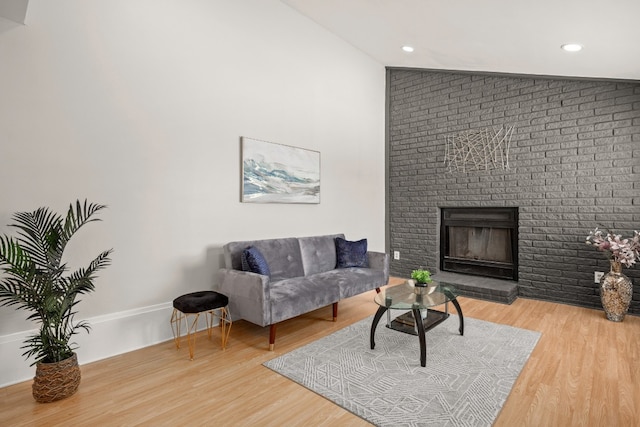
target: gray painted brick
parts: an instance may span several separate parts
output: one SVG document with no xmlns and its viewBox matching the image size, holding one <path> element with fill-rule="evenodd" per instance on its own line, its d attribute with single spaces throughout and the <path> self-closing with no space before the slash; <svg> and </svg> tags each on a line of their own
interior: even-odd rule
<svg viewBox="0 0 640 427">
<path fill-rule="evenodd" d="M 462 74 L 416 70 L 390 69 L 388 146 L 389 182 L 389 247 L 402 252 L 403 260 L 391 262 L 391 274 L 403 276 L 419 265 L 437 271 L 439 206 L 517 206 L 520 210 L 519 249 L 520 275 L 518 285 L 519 295 L 590 307 L 600 307 L 599 296 L 593 282 L 593 271 L 607 269 L 607 260 L 598 252 L 583 243 L 590 229 L 607 220 L 613 226 L 631 230 L 639 221 L 640 195 L 640 84 L 635 83 Z M 446 136 L 457 132 L 505 124 L 515 126 L 509 156 L 510 170 L 449 172 L 443 164 Z M 640 314 L 640 290 L 634 294 L 630 312 Z M 470 289 L 469 296 L 486 297 L 492 292 Z M 628 269 L 625 274 L 638 281 L 640 269 Z M 429 168 L 415 169 L 418 164 L 429 164 Z"/>
</svg>

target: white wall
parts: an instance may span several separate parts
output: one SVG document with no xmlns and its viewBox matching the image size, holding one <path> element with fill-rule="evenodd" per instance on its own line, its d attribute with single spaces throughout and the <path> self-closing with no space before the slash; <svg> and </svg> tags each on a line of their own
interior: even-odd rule
<svg viewBox="0 0 640 427">
<path fill-rule="evenodd" d="M 84 363 L 168 339 L 171 300 L 184 293 L 212 288 L 218 268 L 222 265 L 222 244 L 234 240 L 345 232 L 347 239 L 369 238 L 370 249 L 384 251 L 384 67 L 276 0 L 30 0 L 25 27 L 0 19 L 0 233 L 11 231 L 6 227 L 13 212 L 48 206 L 63 212 L 78 197 L 109 205 L 102 222 L 88 225 L 69 249 L 70 266 L 83 265 L 101 250 L 114 247 L 113 264 L 96 280 L 97 291 L 83 298 L 77 318 L 94 321 L 94 331 L 78 337 L 80 363 Z M 240 139 L 241 135 L 321 151 L 321 203 L 317 205 L 240 204 Z M 26 314 L 9 307 L 0 307 L 0 386 L 32 377 L 33 373 L 17 348 L 32 325 L 25 321 Z"/>
</svg>

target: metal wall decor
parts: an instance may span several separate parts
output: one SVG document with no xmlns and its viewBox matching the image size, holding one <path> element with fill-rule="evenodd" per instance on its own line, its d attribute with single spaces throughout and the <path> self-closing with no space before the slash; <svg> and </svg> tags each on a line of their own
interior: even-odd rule
<svg viewBox="0 0 640 427">
<path fill-rule="evenodd" d="M 514 126 L 503 126 L 498 128 L 465 131 L 460 133 L 446 136 L 445 164 L 450 172 L 463 172 L 499 169 L 509 169 L 509 149 Z"/>
</svg>

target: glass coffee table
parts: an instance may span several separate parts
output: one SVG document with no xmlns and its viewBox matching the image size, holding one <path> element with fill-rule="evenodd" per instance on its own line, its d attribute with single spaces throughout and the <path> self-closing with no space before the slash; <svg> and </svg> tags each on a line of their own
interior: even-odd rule
<svg viewBox="0 0 640 427">
<path fill-rule="evenodd" d="M 379 306 L 372 323 L 370 337 L 371 350 L 375 348 L 375 332 L 378 324 L 385 311 L 387 315 L 387 327 L 394 330 L 418 336 L 420 344 L 420 362 L 422 367 L 426 367 L 426 345 L 425 332 L 438 325 L 449 317 L 448 306 L 449 301 L 455 306 L 459 317 L 459 331 L 462 336 L 465 328 L 462 310 L 457 300 L 457 291 L 453 285 L 434 281 L 426 287 L 412 286 L 407 281 L 403 284 L 384 289 L 373 299 Z M 391 321 L 391 310 L 411 310 Z M 444 311 L 435 310 L 430 307 L 444 305 Z"/>
</svg>

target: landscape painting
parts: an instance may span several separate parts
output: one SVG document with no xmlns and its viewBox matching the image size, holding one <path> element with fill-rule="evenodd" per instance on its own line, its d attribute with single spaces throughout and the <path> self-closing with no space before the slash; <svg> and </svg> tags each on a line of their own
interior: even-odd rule
<svg viewBox="0 0 640 427">
<path fill-rule="evenodd" d="M 242 137 L 242 191 L 241 198 L 242 202 L 261 203 L 297 203 L 316 204 L 320 202 L 320 152 Z"/>
</svg>

